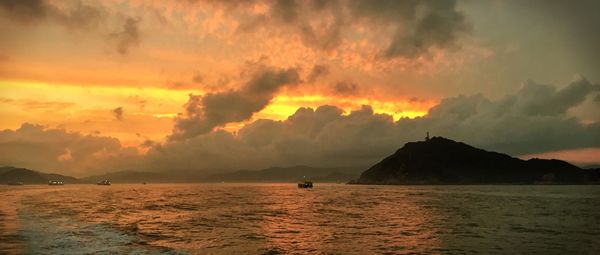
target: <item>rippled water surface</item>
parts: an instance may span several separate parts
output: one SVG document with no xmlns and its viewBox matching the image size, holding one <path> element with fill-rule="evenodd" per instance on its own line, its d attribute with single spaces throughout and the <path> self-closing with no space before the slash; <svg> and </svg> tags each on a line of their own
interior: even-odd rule
<svg viewBox="0 0 600 255">
<path fill-rule="evenodd" d="M 0 187 L 0 254 L 31 254 L 153 254 L 364 254 L 453 253 L 509 254 L 520 253 L 561 254 L 597 254 L 600 250 L 600 186 L 377 186 L 318 184 L 311 190 L 297 189 L 294 184 L 177 184 L 151 185 L 131 184 L 106 186 L 88 185 Z"/>
</svg>

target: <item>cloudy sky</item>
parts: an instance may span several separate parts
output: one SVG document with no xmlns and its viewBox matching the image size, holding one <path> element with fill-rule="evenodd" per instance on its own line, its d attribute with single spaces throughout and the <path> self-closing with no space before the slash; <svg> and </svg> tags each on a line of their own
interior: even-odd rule
<svg viewBox="0 0 600 255">
<path fill-rule="evenodd" d="M 320 1 L 250 1 L 0 0 L 0 156 L 0 165 L 11 165 L 80 176 L 119 170 L 142 170 L 155 171 L 232 169 L 295 165 L 328 166 L 369 166 L 408 142 L 423 139 L 426 132 L 521 157 L 554 157 L 582 165 L 600 163 L 600 22 L 599 1 L 400 1 L 342 0 Z"/>
</svg>

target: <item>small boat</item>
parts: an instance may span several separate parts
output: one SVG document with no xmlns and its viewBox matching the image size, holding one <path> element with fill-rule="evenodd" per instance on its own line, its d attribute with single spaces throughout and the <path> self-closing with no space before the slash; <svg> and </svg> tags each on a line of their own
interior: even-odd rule
<svg viewBox="0 0 600 255">
<path fill-rule="evenodd" d="M 302 183 L 298 183 L 298 188 L 313 188 L 313 183 L 310 181 L 305 181 Z"/>
<path fill-rule="evenodd" d="M 16 182 L 12 182 L 7 184 L 8 185 L 20 186 L 24 185 L 24 182 L 20 181 Z"/>
<path fill-rule="evenodd" d="M 49 180 L 48 185 L 53 186 L 61 186 L 65 184 L 61 181 L 50 181 Z"/>
<path fill-rule="evenodd" d="M 111 185 L 111 182 L 108 180 L 103 180 L 101 181 L 100 181 L 96 184 L 99 185 Z"/>
</svg>

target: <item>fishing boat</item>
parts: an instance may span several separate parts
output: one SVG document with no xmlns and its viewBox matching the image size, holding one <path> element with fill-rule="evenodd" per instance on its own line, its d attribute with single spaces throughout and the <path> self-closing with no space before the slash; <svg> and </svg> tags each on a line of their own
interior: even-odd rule
<svg viewBox="0 0 600 255">
<path fill-rule="evenodd" d="M 61 181 L 50 181 L 49 180 L 48 185 L 53 186 L 61 186 L 65 184 Z"/>
<path fill-rule="evenodd" d="M 111 182 L 108 180 L 103 180 L 101 181 L 100 181 L 96 184 L 99 185 L 107 185 L 105 186 L 111 185 Z"/>
<path fill-rule="evenodd" d="M 313 183 L 310 181 L 305 181 L 301 183 L 298 183 L 298 188 L 313 188 Z"/>
</svg>

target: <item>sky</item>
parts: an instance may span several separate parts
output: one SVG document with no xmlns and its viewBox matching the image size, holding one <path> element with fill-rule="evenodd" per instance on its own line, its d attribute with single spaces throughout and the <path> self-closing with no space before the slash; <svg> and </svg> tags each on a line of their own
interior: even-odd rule
<svg viewBox="0 0 600 255">
<path fill-rule="evenodd" d="M 410 141 L 422 140 L 426 132 L 526 159 L 534 157 L 563 159 L 578 165 L 600 164 L 600 22 L 598 1 L 373 1 L 365 0 L 249 1 L 19 0 L 0 0 L 0 165 L 10 165 L 82 177 L 105 172 L 126 170 L 149 171 L 218 171 L 300 165 L 320 167 L 369 167 Z"/>
</svg>

